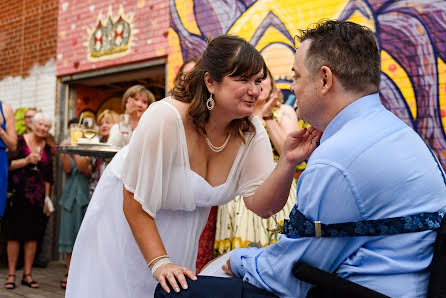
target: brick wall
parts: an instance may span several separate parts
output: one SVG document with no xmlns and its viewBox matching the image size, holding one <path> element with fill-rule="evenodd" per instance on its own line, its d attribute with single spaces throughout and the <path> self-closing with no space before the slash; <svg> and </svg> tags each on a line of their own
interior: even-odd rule
<svg viewBox="0 0 446 298">
<path fill-rule="evenodd" d="M 13 1 L 0 1 L 0 80 L 7 76 L 21 76 L 26 77 L 35 64 L 43 65 L 56 56 L 57 24 L 57 14 L 58 0 L 17 0 Z"/>
<path fill-rule="evenodd" d="M 52 116 L 54 115 L 54 108 L 56 89 L 56 78 L 55 74 L 56 68 L 55 60 L 56 54 L 58 0 L 15 0 L 13 1 L 0 1 L 0 99 L 11 104 L 15 108 L 22 106 L 35 106 L 45 111 Z"/>
<path fill-rule="evenodd" d="M 106 0 L 90 1 L 60 0 L 57 54 L 57 75 L 59 76 L 145 60 L 160 57 L 165 57 L 167 53 L 167 47 L 169 20 L 169 2 L 165 0 L 112 1 Z M 120 16 L 131 26 L 128 50 L 94 58 L 89 50 L 89 42 L 99 23 L 105 27 L 110 17 L 115 24 Z"/>
</svg>

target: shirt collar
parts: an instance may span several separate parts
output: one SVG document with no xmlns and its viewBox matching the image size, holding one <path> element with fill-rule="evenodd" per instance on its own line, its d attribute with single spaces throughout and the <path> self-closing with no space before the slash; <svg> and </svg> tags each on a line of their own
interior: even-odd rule
<svg viewBox="0 0 446 298">
<path fill-rule="evenodd" d="M 369 114 L 371 110 L 381 106 L 380 98 L 378 93 L 374 93 L 360 98 L 356 100 L 350 104 L 338 113 L 328 125 L 323 133 L 321 140 L 321 144 L 333 135 L 345 125 L 349 121 L 364 114 Z"/>
</svg>

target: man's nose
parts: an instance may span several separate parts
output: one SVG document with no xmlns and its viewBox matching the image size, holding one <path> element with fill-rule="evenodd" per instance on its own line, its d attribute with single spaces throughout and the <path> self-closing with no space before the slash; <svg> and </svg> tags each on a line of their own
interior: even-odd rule
<svg viewBox="0 0 446 298">
<path fill-rule="evenodd" d="M 295 85 L 294 82 L 293 82 L 290 87 L 290 91 L 295 94 L 294 89 L 295 89 Z"/>
</svg>

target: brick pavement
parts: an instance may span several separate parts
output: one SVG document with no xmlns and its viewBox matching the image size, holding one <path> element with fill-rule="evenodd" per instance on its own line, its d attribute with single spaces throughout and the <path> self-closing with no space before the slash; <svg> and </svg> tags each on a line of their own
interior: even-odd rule
<svg viewBox="0 0 446 298">
<path fill-rule="evenodd" d="M 19 297 L 42 298 L 60 298 L 64 297 L 65 291 L 59 286 L 65 272 L 65 267 L 63 263 L 57 262 L 52 262 L 45 268 L 33 268 L 33 278 L 39 282 L 40 288 L 34 289 L 20 284 L 23 273 L 23 269 L 18 270 L 16 274 L 16 288 L 13 290 L 7 290 L 3 287 L 9 270 L 5 267 L 0 267 L 0 298 L 9 297 Z"/>
</svg>

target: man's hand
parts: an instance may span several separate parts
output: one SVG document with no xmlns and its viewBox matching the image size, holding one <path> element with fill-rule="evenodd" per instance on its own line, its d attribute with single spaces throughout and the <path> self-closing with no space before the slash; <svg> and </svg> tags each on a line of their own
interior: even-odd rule
<svg viewBox="0 0 446 298">
<path fill-rule="evenodd" d="M 231 276 L 234 276 L 234 272 L 233 274 L 230 264 L 230 259 L 228 259 L 225 265 L 222 266 L 222 270 L 226 273 Z"/>
</svg>

